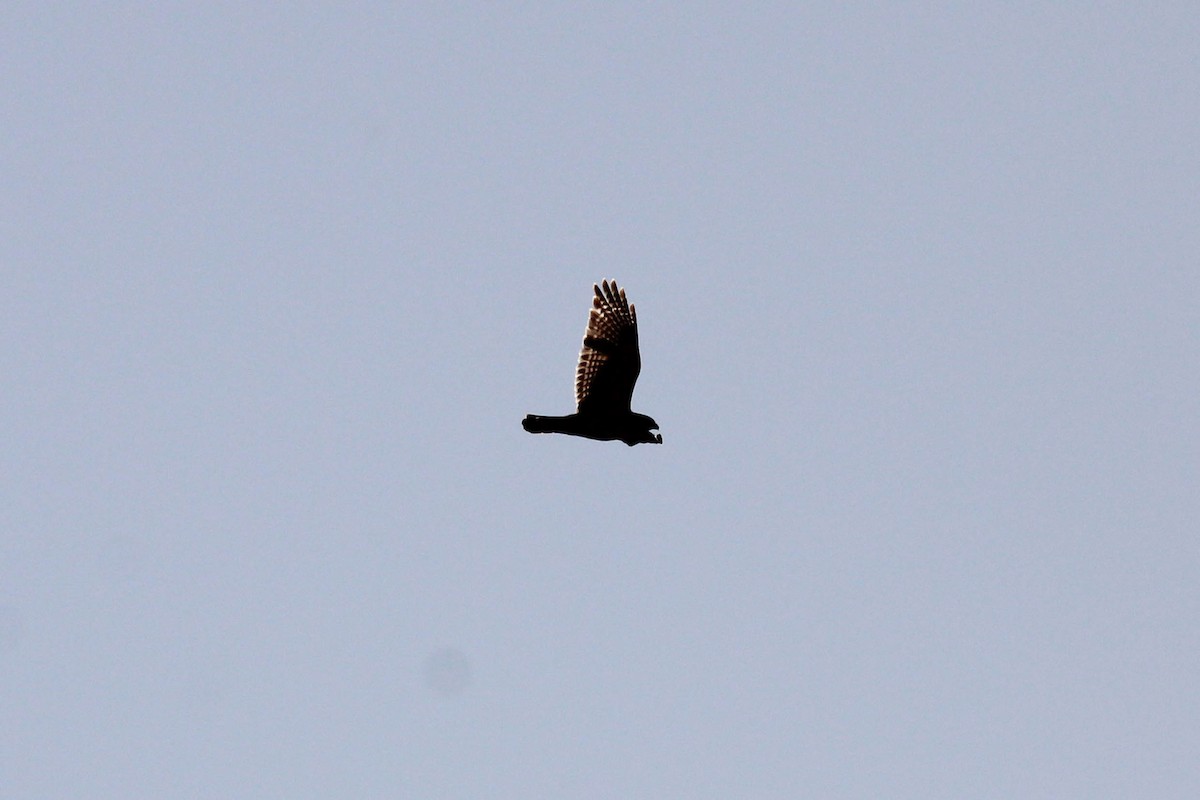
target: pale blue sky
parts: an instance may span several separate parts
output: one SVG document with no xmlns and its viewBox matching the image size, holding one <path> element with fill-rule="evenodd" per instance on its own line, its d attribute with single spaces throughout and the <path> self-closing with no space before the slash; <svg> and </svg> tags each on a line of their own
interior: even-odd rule
<svg viewBox="0 0 1200 800">
<path fill-rule="evenodd" d="M 18 798 L 1194 798 L 1200 793 L 1200 13 L 1194 3 L 906 4 L 160 4 L 7 3 L 0 13 L 0 375 L 0 796 Z M 524 413 L 566 413 L 593 281 L 616 277 L 638 308 L 644 366 L 634 405 L 662 424 L 661 448 L 524 434 Z"/>
</svg>

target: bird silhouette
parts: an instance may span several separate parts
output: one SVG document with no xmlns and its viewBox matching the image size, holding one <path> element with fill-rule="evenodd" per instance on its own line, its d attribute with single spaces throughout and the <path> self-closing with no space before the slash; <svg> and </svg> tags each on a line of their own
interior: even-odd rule
<svg viewBox="0 0 1200 800">
<path fill-rule="evenodd" d="M 564 416 L 527 415 L 522 422 L 523 429 L 531 433 L 560 433 L 605 441 L 618 440 L 630 446 L 639 443 L 662 443 L 662 435 L 651 432 L 660 427 L 651 417 L 631 411 L 631 398 L 641 367 L 635 306 L 628 303 L 625 293 L 613 280 L 594 285 L 594 295 L 576 373 L 576 413 Z"/>
</svg>

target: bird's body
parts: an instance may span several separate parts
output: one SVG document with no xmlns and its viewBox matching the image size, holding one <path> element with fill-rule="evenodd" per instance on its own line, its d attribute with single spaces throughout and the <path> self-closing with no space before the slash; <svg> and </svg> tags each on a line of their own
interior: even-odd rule
<svg viewBox="0 0 1200 800">
<path fill-rule="evenodd" d="M 632 393 L 641 367 L 635 310 L 617 284 L 606 280 L 593 288 L 595 293 L 576 373 L 576 413 L 565 416 L 527 415 L 521 425 L 530 433 L 560 433 L 601 440 L 619 440 L 631 446 L 638 443 L 662 443 L 662 436 L 651 432 L 659 427 L 651 417 L 631 411 Z"/>
<path fill-rule="evenodd" d="M 631 445 L 641 442 L 661 443 L 661 435 L 649 434 L 650 430 L 658 427 L 652 418 L 632 412 L 626 415 L 604 416 L 575 414 L 563 416 L 547 416 L 530 414 L 525 417 L 522 423 L 525 430 L 532 433 L 561 433 L 606 441 L 619 440 Z"/>
</svg>

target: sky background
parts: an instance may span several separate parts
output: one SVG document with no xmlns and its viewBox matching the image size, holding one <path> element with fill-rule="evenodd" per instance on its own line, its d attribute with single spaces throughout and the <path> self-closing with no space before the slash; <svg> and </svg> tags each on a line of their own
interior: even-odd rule
<svg viewBox="0 0 1200 800">
<path fill-rule="evenodd" d="M 0 13 L 0 796 L 15 798 L 1197 798 L 1200 792 L 1200 11 L 1194 3 L 844 4 L 753 3 L 99 4 L 12 2 Z M 593 282 L 616 277 L 638 307 L 644 368 L 633 405 L 662 424 L 662 447 L 524 434 L 524 413 L 566 414 Z"/>
</svg>

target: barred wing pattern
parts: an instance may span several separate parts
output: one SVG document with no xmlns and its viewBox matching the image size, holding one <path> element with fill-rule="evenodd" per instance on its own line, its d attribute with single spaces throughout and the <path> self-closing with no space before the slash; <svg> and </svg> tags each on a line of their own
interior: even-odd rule
<svg viewBox="0 0 1200 800">
<path fill-rule="evenodd" d="M 533 434 L 556 433 L 604 441 L 620 441 L 630 446 L 641 443 L 662 444 L 662 435 L 655 432 L 659 426 L 651 416 L 631 411 L 631 398 L 641 367 L 635 310 L 615 281 L 606 280 L 594 287 L 594 296 L 576 374 L 576 413 L 563 416 L 527 414 L 522 421 L 523 429 Z"/>
<path fill-rule="evenodd" d="M 628 303 L 624 290 L 606 280 L 593 288 L 595 292 L 576 373 L 576 399 L 578 413 L 614 414 L 630 412 L 632 393 L 641 368 L 635 307 Z"/>
</svg>

